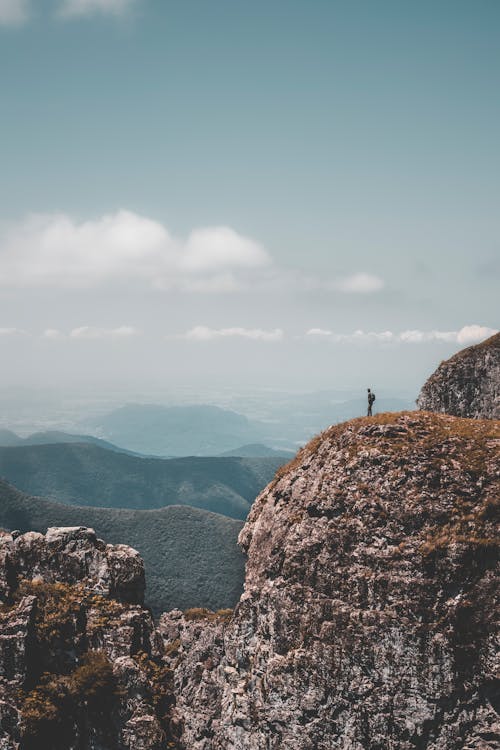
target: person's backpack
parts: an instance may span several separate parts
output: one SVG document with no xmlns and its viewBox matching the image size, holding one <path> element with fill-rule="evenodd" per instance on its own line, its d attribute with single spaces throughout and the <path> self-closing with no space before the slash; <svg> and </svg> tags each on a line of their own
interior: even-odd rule
<svg viewBox="0 0 500 750">
<path fill-rule="evenodd" d="M 375 393 L 371 392 L 370 397 L 370 403 L 373 404 L 376 399 Z"/>
</svg>

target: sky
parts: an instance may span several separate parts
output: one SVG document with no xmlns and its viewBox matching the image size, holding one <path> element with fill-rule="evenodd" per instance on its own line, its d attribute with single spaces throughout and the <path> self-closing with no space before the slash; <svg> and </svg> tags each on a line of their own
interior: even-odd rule
<svg viewBox="0 0 500 750">
<path fill-rule="evenodd" d="M 0 386 L 99 388 L 103 382 L 146 394 L 152 386 L 234 389 L 276 387 L 306 390 L 371 386 L 415 392 L 441 360 L 497 331 L 500 266 L 500 7 L 498 0 L 378 0 L 252 0 L 0 0 Z"/>
</svg>

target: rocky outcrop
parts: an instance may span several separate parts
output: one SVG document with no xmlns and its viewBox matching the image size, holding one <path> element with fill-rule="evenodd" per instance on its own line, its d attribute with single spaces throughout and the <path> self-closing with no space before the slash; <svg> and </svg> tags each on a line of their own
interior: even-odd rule
<svg viewBox="0 0 500 750">
<path fill-rule="evenodd" d="M 239 539 L 248 554 L 245 591 L 229 624 L 209 623 L 196 631 L 178 615 L 166 615 L 162 626 L 177 637 L 179 652 L 175 676 L 177 708 L 184 723 L 184 744 L 190 750 L 279 750 L 382 749 L 483 750 L 500 747 L 496 636 L 498 631 L 498 520 L 500 428 L 498 422 L 465 420 L 415 412 L 361 419 L 330 429 L 310 444 L 257 500 Z"/>
<path fill-rule="evenodd" d="M 142 605 L 144 600 L 145 578 L 143 561 L 137 551 L 125 545 L 109 545 L 98 539 L 93 529 L 81 527 L 56 527 L 48 529 L 46 535 L 36 532 L 4 534 L 0 541 L 0 560 L 4 561 L 0 568 L 0 594 L 4 600 L 8 598 L 17 587 L 19 579 L 39 580 L 49 583 L 55 582 L 73 584 L 83 582 L 86 588 L 104 596 L 112 597 L 120 601 Z"/>
<path fill-rule="evenodd" d="M 144 566 L 137 552 L 123 545 L 107 545 L 97 539 L 92 528 L 50 528 L 46 535 L 35 533 L 0 535 L 0 575 L 2 604 L 0 608 L 0 749 L 5 750 L 126 750 L 162 750 L 166 747 L 176 748 L 178 731 L 172 713 L 174 703 L 172 674 L 162 661 L 162 644 L 150 613 L 141 606 L 144 592 Z"/>
<path fill-rule="evenodd" d="M 420 409 L 435 412 L 447 413 L 456 416 L 464 417 L 500 419 L 500 332 L 480 344 L 461 351 L 440 365 L 436 371 L 427 381 L 422 389 L 417 402 Z"/>
</svg>

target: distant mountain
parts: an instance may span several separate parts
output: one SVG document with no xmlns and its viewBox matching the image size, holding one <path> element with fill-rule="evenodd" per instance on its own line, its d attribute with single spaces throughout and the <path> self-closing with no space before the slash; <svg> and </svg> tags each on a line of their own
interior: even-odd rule
<svg viewBox="0 0 500 750">
<path fill-rule="evenodd" d="M 279 457 L 256 458 L 218 457 L 197 457 L 173 459 L 145 458 L 111 451 L 92 444 L 67 444 L 0 447 L 0 475 L 25 493 L 43 496 L 61 503 L 99 507 L 150 509 L 176 504 L 193 506 L 239 519 L 244 519 L 254 499 L 273 477 L 276 471 L 286 460 Z"/>
<path fill-rule="evenodd" d="M 275 449 L 260 443 L 252 443 L 240 447 L 220 454 L 223 457 L 235 456 L 236 457 L 278 457 L 290 460 L 295 454 L 291 451 Z"/>
<path fill-rule="evenodd" d="M 244 574 L 244 557 L 237 545 L 237 536 L 242 527 L 241 522 L 199 509 L 175 506 L 150 511 L 79 507 L 58 504 L 39 497 L 29 497 L 0 479 L 0 527 L 12 530 L 45 532 L 48 526 L 91 526 L 106 542 L 128 544 L 140 552 L 145 562 L 147 583 L 146 600 L 156 614 L 175 608 L 206 607 L 214 610 L 234 606 L 241 593 Z"/>
<path fill-rule="evenodd" d="M 244 416 L 232 411 L 209 405 L 181 406 L 142 405 L 132 404 L 122 407 L 98 419 L 87 421 L 86 426 L 100 435 L 118 445 L 140 453 L 161 456 L 216 456 L 223 452 L 260 439 L 266 427 L 257 423 L 253 423 Z"/>
<path fill-rule="evenodd" d="M 15 433 L 7 429 L 0 429 L 0 446 L 16 446 L 24 443 L 22 438 L 21 438 Z"/>
<path fill-rule="evenodd" d="M 43 431 L 34 433 L 25 438 L 20 437 L 15 433 L 6 429 L 0 429 L 0 447 L 28 446 L 33 445 L 41 445 L 61 443 L 90 443 L 106 449 L 130 454 L 131 455 L 139 455 L 136 453 L 119 447 L 105 440 L 89 435 L 76 435 L 57 430 Z"/>
</svg>

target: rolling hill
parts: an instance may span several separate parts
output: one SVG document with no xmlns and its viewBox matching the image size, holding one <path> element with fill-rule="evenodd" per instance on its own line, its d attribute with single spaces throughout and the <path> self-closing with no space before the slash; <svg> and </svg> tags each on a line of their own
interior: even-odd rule
<svg viewBox="0 0 500 750">
<path fill-rule="evenodd" d="M 244 557 L 237 545 L 237 536 L 242 527 L 242 522 L 195 508 L 175 506 L 150 511 L 68 506 L 37 497 L 29 497 L 0 479 L 0 527 L 23 532 L 30 530 L 45 532 L 49 526 L 91 526 L 105 542 L 129 544 L 140 552 L 145 562 L 147 586 L 146 601 L 156 614 L 175 608 L 206 607 L 214 610 L 234 606 L 241 593 L 244 574 Z"/>
<path fill-rule="evenodd" d="M 171 505 L 188 505 L 244 520 L 254 499 L 272 478 L 277 470 L 286 460 L 280 457 L 256 458 L 221 457 L 195 457 L 168 459 L 138 457 L 108 450 L 96 445 L 75 443 L 0 448 L 0 476 L 24 492 L 45 497 L 65 504 L 146 510 Z"/>
</svg>

